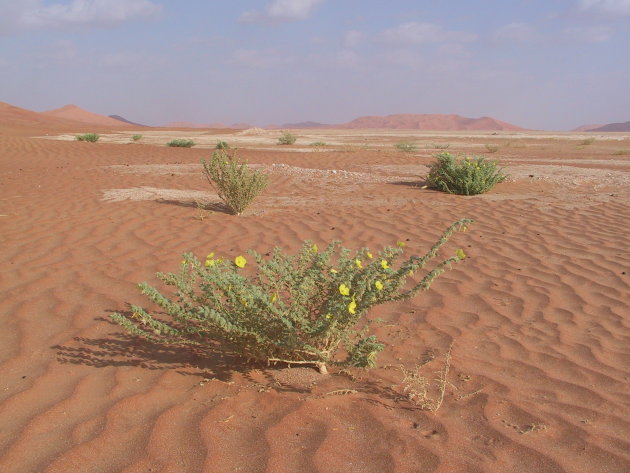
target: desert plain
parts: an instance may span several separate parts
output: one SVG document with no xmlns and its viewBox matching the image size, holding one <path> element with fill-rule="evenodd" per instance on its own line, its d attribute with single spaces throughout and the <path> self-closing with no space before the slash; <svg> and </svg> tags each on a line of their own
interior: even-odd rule
<svg viewBox="0 0 630 473">
<path fill-rule="evenodd" d="M 472 132 L 427 132 L 396 130 L 291 130 L 299 139 L 292 146 L 277 145 L 278 130 L 203 130 L 85 127 L 64 124 L 11 122 L 0 127 L 0 473 L 158 472 L 167 473 L 334 473 L 435 472 L 628 473 L 630 462 L 630 133 Z M 295 252 L 308 239 L 322 247 L 335 238 L 354 249 L 404 243 L 406 254 L 423 254 L 450 223 L 465 217 L 476 219 L 467 232 L 455 234 L 443 252 L 446 257 L 461 247 L 468 256 L 413 300 L 376 307 L 367 318 L 383 320 L 372 328 L 386 346 L 373 370 L 335 369 L 325 376 L 310 368 L 248 364 L 223 352 L 157 345 L 128 335 L 108 317 L 132 304 L 151 306 L 135 287 L 140 280 L 159 285 L 155 272 L 177 270 L 183 252 L 191 251 L 202 258 L 211 251 L 231 259 L 251 248 L 264 253 L 276 246 Z M 253 166 L 269 174 L 272 183 L 243 216 L 226 214 L 201 172 L 200 160 L 210 158 L 217 140 L 225 140 Z M 486 194 L 470 197 L 445 194 L 424 187 L 424 177 L 435 153 L 445 150 L 497 158 L 509 178 Z M 439 373 L 443 371 L 450 352 L 443 401 L 434 413 L 409 400 L 402 371 L 415 369 L 429 381 L 429 397 L 439 396 Z M 198 144 L 189 149 L 165 147 L 172 138 L 191 138 Z M 95 131 L 102 136 L 97 143 L 77 142 L 75 135 Z M 393 147 L 400 141 L 414 142 L 418 149 L 407 154 Z"/>
</svg>

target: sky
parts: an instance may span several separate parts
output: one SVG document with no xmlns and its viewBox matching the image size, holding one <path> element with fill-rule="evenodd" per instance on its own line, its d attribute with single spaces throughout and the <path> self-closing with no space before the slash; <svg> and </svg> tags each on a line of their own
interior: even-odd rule
<svg viewBox="0 0 630 473">
<path fill-rule="evenodd" d="M 583 125 L 630 121 L 630 0 L 179 0 L 0 0 L 0 101 L 35 111 L 51 110 L 71 103 L 103 115 L 117 114 L 136 122 L 154 126 L 180 120 L 201 123 L 246 123 L 259 126 L 307 121 L 344 123 L 360 116 L 405 113 L 453 113 L 473 118 L 488 116 L 531 129 L 568 130 Z"/>
</svg>

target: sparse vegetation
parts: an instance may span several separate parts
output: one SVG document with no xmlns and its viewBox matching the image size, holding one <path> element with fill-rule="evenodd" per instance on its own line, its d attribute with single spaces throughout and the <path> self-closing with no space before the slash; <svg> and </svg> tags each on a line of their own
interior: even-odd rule
<svg viewBox="0 0 630 473">
<path fill-rule="evenodd" d="M 431 148 L 435 149 L 444 150 L 449 148 L 450 147 L 450 143 L 433 143 L 431 146 Z"/>
<path fill-rule="evenodd" d="M 455 156 L 446 151 L 435 156 L 437 161 L 431 165 L 427 180 L 427 185 L 432 188 L 446 192 L 463 195 L 474 195 L 486 192 L 507 178 L 497 166 L 497 161 L 487 161 L 482 157 L 465 157 L 458 162 Z"/>
<path fill-rule="evenodd" d="M 395 148 L 400 151 L 405 152 L 413 152 L 417 151 L 418 148 L 416 144 L 412 142 L 399 142 L 394 145 Z"/>
<path fill-rule="evenodd" d="M 278 144 L 283 145 L 291 145 L 295 143 L 297 139 L 297 137 L 286 130 L 278 139 Z"/>
<path fill-rule="evenodd" d="M 622 156 L 630 155 L 630 149 L 622 149 L 614 152 L 613 155 Z"/>
<path fill-rule="evenodd" d="M 88 133 L 86 134 L 78 135 L 74 138 L 78 141 L 91 142 L 96 142 L 98 141 L 100 137 L 98 134 L 92 133 Z"/>
<path fill-rule="evenodd" d="M 218 141 L 215 147 L 215 149 L 220 150 L 226 150 L 230 149 L 230 148 L 229 144 L 225 141 Z"/>
<path fill-rule="evenodd" d="M 436 373 L 435 386 L 419 372 L 426 363 L 417 364 L 414 368 L 410 370 L 401 365 L 399 368 L 403 376 L 402 384 L 403 388 L 403 392 L 409 401 L 424 410 L 436 412 L 442 405 L 447 384 L 447 379 L 450 367 L 452 344 L 445 354 L 442 368 Z"/>
<path fill-rule="evenodd" d="M 132 140 L 135 142 L 136 142 L 142 139 L 143 135 L 139 134 L 135 134 L 132 136 Z"/>
<path fill-rule="evenodd" d="M 190 148 L 194 146 L 195 146 L 195 142 L 193 140 L 189 139 L 174 139 L 167 143 L 167 146 L 172 147 L 181 147 Z"/>
<path fill-rule="evenodd" d="M 155 316 L 140 306 L 131 306 L 131 314 L 113 314 L 111 318 L 132 333 L 160 343 L 186 345 L 199 345 L 208 349 L 224 349 L 251 360 L 315 366 L 323 373 L 327 373 L 327 365 L 370 367 L 375 364 L 377 354 L 385 348 L 370 331 L 365 316 L 372 307 L 388 302 L 408 299 L 429 288 L 432 282 L 451 265 L 465 258 L 462 250 L 438 263 L 418 282 L 410 280 L 411 275 L 422 270 L 438 253 L 454 232 L 465 229 L 473 220 L 463 219 L 449 226 L 425 256 L 411 256 L 397 265 L 404 250 L 402 245 L 387 247 L 374 256 L 366 247 L 352 253 L 335 240 L 320 252 L 316 244 L 306 241 L 297 255 L 288 255 L 278 248 L 264 256 L 254 251 L 248 251 L 255 263 L 250 271 L 251 263 L 242 255 L 229 260 L 210 253 L 201 261 L 190 253 L 185 254 L 179 270 L 173 273 L 157 273 L 158 278 L 176 290 L 169 297 L 146 283 L 139 284 L 140 291 L 163 310 Z"/>
<path fill-rule="evenodd" d="M 595 137 L 590 137 L 585 139 L 580 142 L 580 145 L 585 146 L 586 146 L 590 145 L 594 143 L 596 139 Z"/>
<path fill-rule="evenodd" d="M 231 210 L 235 215 L 240 215 L 266 187 L 268 183 L 268 177 L 263 173 L 252 169 L 245 163 L 240 163 L 236 158 L 234 153 L 229 153 L 223 150 L 214 152 L 209 162 L 202 161 L 203 168 L 205 177 L 216 191 L 219 197 Z"/>
<path fill-rule="evenodd" d="M 498 151 L 499 147 L 498 145 L 490 144 L 485 144 L 486 151 L 489 153 L 495 153 Z"/>
<path fill-rule="evenodd" d="M 310 142 L 310 146 L 317 147 L 322 147 L 327 146 L 327 143 L 320 141 L 311 143 Z"/>
</svg>

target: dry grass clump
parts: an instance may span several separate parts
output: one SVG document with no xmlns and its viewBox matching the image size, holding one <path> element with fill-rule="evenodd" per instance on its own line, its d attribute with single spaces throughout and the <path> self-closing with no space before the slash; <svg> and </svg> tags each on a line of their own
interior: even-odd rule
<svg viewBox="0 0 630 473">
<path fill-rule="evenodd" d="M 266 174 L 252 169 L 245 163 L 238 162 L 234 153 L 229 153 L 221 149 L 213 153 L 210 162 L 202 161 L 204 175 L 225 205 L 229 207 L 235 215 L 241 215 L 251 203 L 268 185 L 268 178 Z"/>
<path fill-rule="evenodd" d="M 417 406 L 424 410 L 435 412 L 440 408 L 443 402 L 446 389 L 448 375 L 450 367 L 452 344 L 444 356 L 444 362 L 441 369 L 435 373 L 434 384 L 428 379 L 420 374 L 422 367 L 432 360 L 430 359 L 423 363 L 417 365 L 412 369 L 406 369 L 402 364 L 399 368 L 403 376 L 402 382 L 403 392 L 406 398 Z"/>
</svg>

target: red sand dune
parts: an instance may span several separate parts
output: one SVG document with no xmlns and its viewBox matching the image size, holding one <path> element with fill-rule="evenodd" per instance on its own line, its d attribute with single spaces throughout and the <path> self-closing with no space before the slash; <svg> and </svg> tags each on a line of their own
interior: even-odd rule
<svg viewBox="0 0 630 473">
<path fill-rule="evenodd" d="M 572 130 L 570 131 L 582 132 L 586 132 L 591 131 L 596 128 L 603 126 L 602 124 L 593 124 L 589 125 L 583 125 Z"/>
<path fill-rule="evenodd" d="M 63 118 L 48 115 L 17 107 L 0 101 L 0 125 L 6 125 L 26 127 L 60 125 L 72 125 L 76 126 L 77 122 Z"/>
<path fill-rule="evenodd" d="M 408 129 L 442 131 L 462 131 L 466 130 L 471 131 L 522 131 L 526 129 L 489 117 L 475 118 L 468 118 L 453 114 L 396 114 L 385 116 L 367 116 L 361 117 L 339 126 L 339 128 L 360 129 Z"/>
<path fill-rule="evenodd" d="M 630 471 L 630 233 L 630 164 L 610 156 L 620 143 L 600 140 L 588 147 L 568 146 L 566 140 L 523 138 L 522 146 L 503 147 L 502 164 L 513 177 L 484 196 L 468 197 L 448 195 L 419 187 L 431 158 L 386 149 L 312 153 L 240 150 L 240 157 L 270 173 L 271 184 L 243 217 L 210 211 L 202 221 L 196 201 L 213 204 L 219 200 L 201 176 L 200 163 L 209 150 L 47 140 L 16 134 L 0 119 L 0 473 L 475 473 L 626 473 Z M 189 250 L 202 257 L 211 251 L 231 259 L 251 248 L 263 253 L 277 245 L 294 252 L 306 238 L 322 247 L 335 238 L 348 247 L 376 249 L 403 240 L 406 254 L 423 254 L 447 225 L 461 216 L 477 219 L 467 233 L 457 233 L 440 254 L 446 258 L 462 247 L 469 258 L 455 265 L 415 299 L 376 308 L 368 318 L 383 320 L 371 326 L 386 347 L 372 371 L 332 369 L 327 377 L 311 369 L 247 364 L 217 350 L 157 345 L 128 335 L 108 318 L 112 311 L 125 311 L 131 303 L 153 308 L 137 290 L 136 283 L 143 280 L 162 288 L 154 272 L 178 270 L 182 253 Z M 436 397 L 435 382 L 449 346 L 453 346 L 443 405 L 433 414 L 406 399 L 400 366 L 417 367 L 431 384 L 430 397 Z M 471 144 L 467 142 L 449 141 L 455 152 Z M 9 109 L 8 115 L 25 117 L 20 110 Z M 41 137 L 41 126 L 28 132 Z"/>
<path fill-rule="evenodd" d="M 226 125 L 222 123 L 218 123 L 202 124 L 192 122 L 184 121 L 178 121 L 176 122 L 171 122 L 165 125 L 164 124 L 164 128 L 188 128 L 217 129 L 246 129 L 251 127 L 250 125 L 243 123 L 237 123 L 230 125 Z"/>
<path fill-rule="evenodd" d="M 43 115 L 62 118 L 77 121 L 82 123 L 108 127 L 116 127 L 116 128 L 133 126 L 131 124 L 106 116 L 97 114 L 83 109 L 75 105 L 70 104 L 60 108 L 53 110 L 42 112 Z"/>
</svg>

